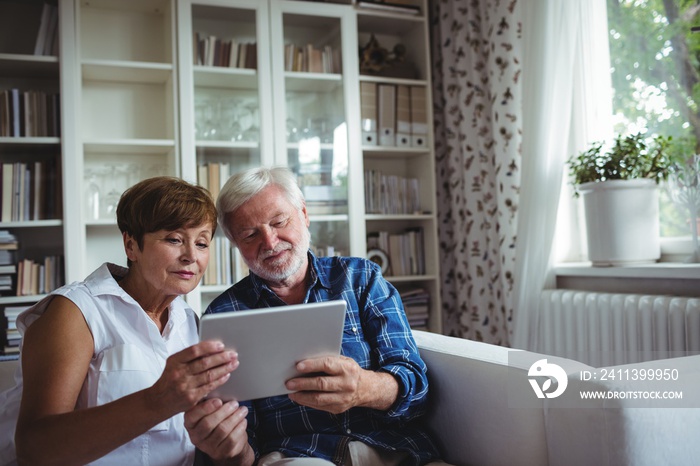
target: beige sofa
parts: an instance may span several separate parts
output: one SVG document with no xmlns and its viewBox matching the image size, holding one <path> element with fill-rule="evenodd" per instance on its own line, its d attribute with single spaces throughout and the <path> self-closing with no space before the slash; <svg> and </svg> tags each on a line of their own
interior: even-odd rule
<svg viewBox="0 0 700 466">
<path fill-rule="evenodd" d="M 423 332 L 413 332 L 429 371 L 432 408 L 429 415 L 429 424 L 440 444 L 446 460 L 457 465 L 562 465 L 657 466 L 663 464 L 700 465 L 700 355 L 606 368 L 594 368 L 575 361 Z M 545 358 L 551 363 L 559 365 L 567 375 L 568 385 L 562 395 L 556 398 L 538 399 L 529 380 L 537 377 L 529 375 L 532 364 Z M 633 395 L 638 392 L 683 392 L 682 400 L 656 400 L 625 398 L 582 401 L 581 391 Z M 678 370 L 678 380 L 652 383 L 635 380 L 621 381 L 619 375 L 661 370 L 673 371 Z M 616 380 L 600 380 L 604 372 L 617 375 Z"/>
<path fill-rule="evenodd" d="M 415 339 L 428 366 L 431 385 L 431 405 L 427 421 L 444 455 L 444 459 L 456 465 L 531 465 L 535 466 L 556 465 L 657 465 L 662 464 L 687 465 L 698 464 L 700 456 L 700 442 L 697 438 L 700 427 L 700 366 L 700 355 L 612 368 L 621 370 L 678 368 L 681 380 L 672 386 L 660 387 L 683 391 L 685 398 L 674 405 L 663 400 L 650 404 L 633 399 L 594 400 L 584 403 L 576 399 L 581 390 L 637 390 L 642 387 L 631 382 L 588 380 L 581 374 L 593 374 L 596 369 L 574 361 L 424 332 L 415 331 Z M 568 377 L 568 385 L 563 395 L 556 398 L 537 398 L 530 381 L 532 363 L 546 359 L 562 368 Z M 0 367 L 0 390 L 12 386 L 16 362 L 1 362 Z"/>
</svg>

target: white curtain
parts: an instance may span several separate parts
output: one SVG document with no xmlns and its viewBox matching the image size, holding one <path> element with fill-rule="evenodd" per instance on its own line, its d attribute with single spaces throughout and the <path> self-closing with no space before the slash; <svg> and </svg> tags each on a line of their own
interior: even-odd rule
<svg viewBox="0 0 700 466">
<path fill-rule="evenodd" d="M 572 155 L 584 149 L 588 143 L 609 138 L 612 109 L 606 0 L 522 0 L 524 53 L 523 60 L 523 107 L 522 180 L 515 269 L 515 327 L 511 347 L 537 351 L 539 339 L 547 336 L 538 334 L 538 304 L 541 290 L 555 286 L 552 268 L 558 209 L 566 160 Z M 575 229 L 558 228 L 559 241 L 581 244 L 584 237 Z M 559 213 L 572 220 L 577 217 L 564 209 Z M 561 205 L 568 206 L 575 205 L 567 197 Z M 564 188 L 565 197 L 571 193 Z M 570 222 L 559 222 L 559 227 Z M 581 235 L 572 241 L 571 236 Z"/>
</svg>

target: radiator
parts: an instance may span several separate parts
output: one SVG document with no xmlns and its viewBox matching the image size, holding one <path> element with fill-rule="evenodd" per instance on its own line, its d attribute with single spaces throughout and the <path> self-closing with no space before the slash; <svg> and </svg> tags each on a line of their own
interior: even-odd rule
<svg viewBox="0 0 700 466">
<path fill-rule="evenodd" d="M 603 293 L 562 289 L 543 291 L 540 301 L 537 347 L 538 352 L 574 359 L 595 367 L 600 367 L 696 354 L 700 353 L 700 298 L 677 297 L 653 295 Z"/>
</svg>

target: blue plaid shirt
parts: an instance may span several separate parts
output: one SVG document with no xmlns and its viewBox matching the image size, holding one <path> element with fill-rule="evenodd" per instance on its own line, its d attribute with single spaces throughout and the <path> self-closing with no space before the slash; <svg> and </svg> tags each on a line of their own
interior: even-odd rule
<svg viewBox="0 0 700 466">
<path fill-rule="evenodd" d="M 438 457 L 436 448 L 420 424 L 419 418 L 425 411 L 428 389 L 425 364 L 419 355 L 397 290 L 383 278 L 377 265 L 365 259 L 345 257 L 328 257 L 316 258 L 310 251 L 311 280 L 304 302 L 315 302 L 343 299 L 348 303 L 347 307 L 341 354 L 353 358 L 363 369 L 390 372 L 399 382 L 399 394 L 393 406 L 386 412 L 368 408 L 356 407 L 337 415 L 293 403 L 286 395 L 261 399 L 243 403 L 249 408 L 248 423 L 248 438 L 257 458 L 272 451 L 279 451 L 289 457 L 320 457 L 341 465 L 344 459 L 348 442 L 358 440 L 381 450 L 404 451 L 410 454 L 411 464 L 422 464 Z M 286 305 L 257 275 L 250 274 L 216 298 L 207 309 L 206 314 Z"/>
</svg>

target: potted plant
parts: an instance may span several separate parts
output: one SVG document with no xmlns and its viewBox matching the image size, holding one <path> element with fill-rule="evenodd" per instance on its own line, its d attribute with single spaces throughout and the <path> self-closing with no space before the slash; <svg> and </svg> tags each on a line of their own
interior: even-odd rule
<svg viewBox="0 0 700 466">
<path fill-rule="evenodd" d="M 660 258 L 658 183 L 667 179 L 672 163 L 671 137 L 658 136 L 647 140 L 642 133 L 628 135 L 617 135 L 609 148 L 601 142 L 593 143 L 589 149 L 571 157 L 567 162 L 576 196 L 583 195 L 589 260 L 596 266 L 614 266 L 653 262 Z"/>
</svg>

